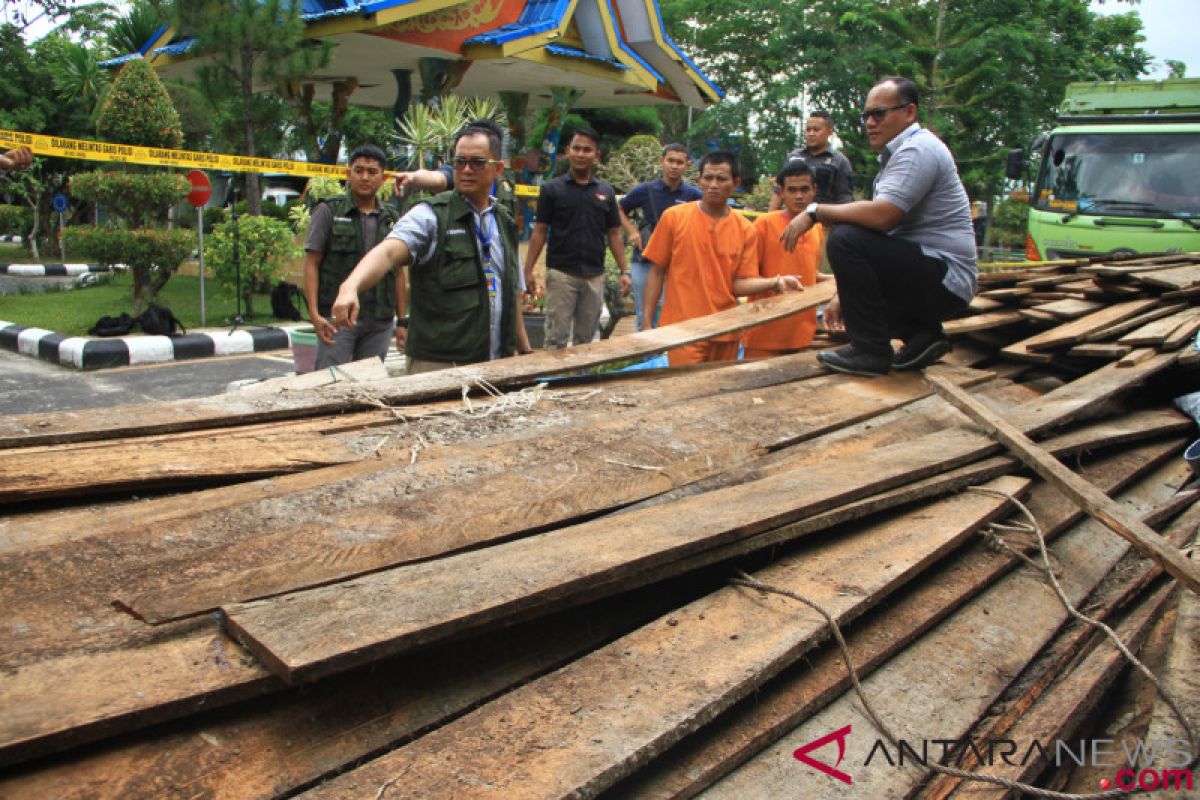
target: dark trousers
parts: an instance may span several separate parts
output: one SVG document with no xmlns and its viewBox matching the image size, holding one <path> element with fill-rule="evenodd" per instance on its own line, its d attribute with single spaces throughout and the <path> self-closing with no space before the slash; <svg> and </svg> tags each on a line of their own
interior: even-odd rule
<svg viewBox="0 0 1200 800">
<path fill-rule="evenodd" d="M 827 253 L 829 264 L 836 278 L 843 319 L 852 344 L 864 352 L 892 355 L 891 338 L 898 338 L 906 341 L 918 332 L 925 331 L 940 334 L 942 321 L 963 311 L 968 303 L 946 289 L 942 284 L 947 268 L 945 263 L 924 253 L 919 245 L 853 224 L 838 224 L 828 236 Z"/>
</svg>

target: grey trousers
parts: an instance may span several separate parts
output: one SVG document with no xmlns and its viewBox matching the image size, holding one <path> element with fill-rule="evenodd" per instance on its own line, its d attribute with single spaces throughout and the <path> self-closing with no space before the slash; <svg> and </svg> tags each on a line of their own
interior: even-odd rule
<svg viewBox="0 0 1200 800">
<path fill-rule="evenodd" d="M 595 337 L 603 303 L 604 274 L 586 278 L 573 276 L 556 269 L 547 269 L 547 293 L 545 348 L 551 350 L 565 348 L 569 339 L 576 344 L 590 343 Z"/>
<path fill-rule="evenodd" d="M 395 332 L 395 319 L 380 320 L 373 317 L 360 316 L 353 329 L 340 329 L 335 333 L 333 344 L 326 344 L 318 338 L 315 369 L 319 370 L 335 365 L 340 365 L 376 356 L 382 361 L 386 356 Z"/>
</svg>

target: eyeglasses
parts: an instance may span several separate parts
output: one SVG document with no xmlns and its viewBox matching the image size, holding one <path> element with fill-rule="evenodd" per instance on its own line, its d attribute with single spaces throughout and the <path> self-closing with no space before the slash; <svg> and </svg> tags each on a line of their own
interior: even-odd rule
<svg viewBox="0 0 1200 800">
<path fill-rule="evenodd" d="M 864 125 L 870 118 L 878 123 L 882 121 L 890 111 L 907 107 L 911 103 L 902 103 L 889 107 L 869 109 L 860 114 L 860 119 Z"/>
<path fill-rule="evenodd" d="M 487 159 L 480 157 L 453 157 L 452 162 L 455 169 L 465 169 L 469 167 L 473 170 L 477 171 L 482 169 L 486 166 L 502 163 L 498 160 L 494 159 Z"/>
</svg>

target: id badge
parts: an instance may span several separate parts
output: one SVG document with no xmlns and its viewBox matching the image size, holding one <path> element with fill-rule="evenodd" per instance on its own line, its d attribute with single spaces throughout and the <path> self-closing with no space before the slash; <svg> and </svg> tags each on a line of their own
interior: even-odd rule
<svg viewBox="0 0 1200 800">
<path fill-rule="evenodd" d="M 494 300 L 498 294 L 500 277 L 490 261 L 484 266 L 484 275 L 487 287 L 489 298 Z"/>
</svg>

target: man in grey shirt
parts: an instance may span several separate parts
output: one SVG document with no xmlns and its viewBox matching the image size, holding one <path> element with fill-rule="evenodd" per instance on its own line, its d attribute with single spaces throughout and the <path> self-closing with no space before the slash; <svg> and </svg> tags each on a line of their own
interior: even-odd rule
<svg viewBox="0 0 1200 800">
<path fill-rule="evenodd" d="M 950 350 L 941 322 L 965 309 L 975 293 L 977 278 L 974 239 L 969 203 L 949 150 L 934 134 L 918 125 L 918 94 L 915 84 L 905 77 L 888 77 L 876 84 L 868 95 L 863 118 L 869 142 L 880 155 L 881 170 L 875 182 L 873 200 L 836 205 L 813 204 L 791 222 L 781 238 L 789 251 L 814 222 L 836 225 L 828 239 L 827 255 L 839 289 L 825 314 L 829 327 L 844 325 L 852 344 L 817 357 L 830 370 L 859 375 L 881 375 L 893 369 L 920 369 L 938 360 Z M 891 338 L 901 338 L 905 345 L 893 355 Z"/>
</svg>

